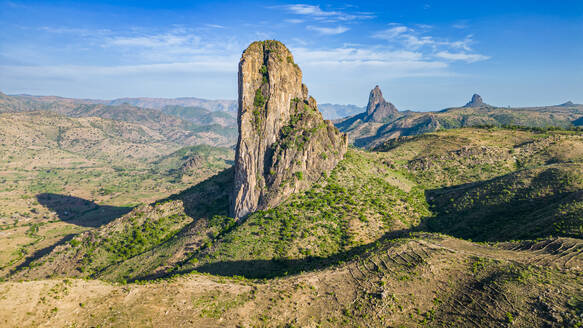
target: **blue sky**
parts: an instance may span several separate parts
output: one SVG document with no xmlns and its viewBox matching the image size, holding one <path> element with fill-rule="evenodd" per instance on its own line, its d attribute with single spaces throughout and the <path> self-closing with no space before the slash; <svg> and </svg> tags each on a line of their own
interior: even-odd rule
<svg viewBox="0 0 583 328">
<path fill-rule="evenodd" d="M 400 109 L 433 110 L 465 104 L 473 93 L 480 93 L 486 102 L 502 106 L 523 106 L 555 104 L 570 100 L 583 104 L 583 1 L 369 1 L 348 2 L 220 1 L 0 1 L 0 91 L 11 94 L 22 93 L 92 98 L 134 97 L 138 96 L 165 97 L 237 98 L 237 64 L 243 49 L 253 40 L 274 39 L 282 41 L 292 50 L 312 95 L 320 102 L 365 105 L 371 88 L 380 85 L 386 98 Z"/>
</svg>

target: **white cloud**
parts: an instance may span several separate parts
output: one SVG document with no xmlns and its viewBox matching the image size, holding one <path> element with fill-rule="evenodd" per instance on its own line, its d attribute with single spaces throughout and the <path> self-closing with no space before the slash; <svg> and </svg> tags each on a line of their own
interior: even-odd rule
<svg viewBox="0 0 583 328">
<path fill-rule="evenodd" d="M 416 48 L 414 49 L 427 45 L 431 45 L 435 44 L 435 42 L 431 36 L 425 36 L 419 37 L 412 35 L 408 35 L 404 36 L 404 42 L 408 48 Z"/>
<path fill-rule="evenodd" d="M 470 44 L 474 42 L 473 39 L 473 35 L 469 34 L 471 35 L 467 35 L 465 39 L 457 41 L 446 43 L 453 48 L 466 50 L 467 51 L 472 51 Z"/>
<path fill-rule="evenodd" d="M 301 19 L 285 19 L 284 21 L 289 23 L 296 24 L 302 23 L 305 21 Z"/>
<path fill-rule="evenodd" d="M 464 39 L 452 41 L 445 39 L 441 39 L 431 35 L 427 35 L 428 28 L 424 28 L 425 32 L 420 32 L 412 28 L 396 23 L 391 23 L 391 28 L 375 32 L 370 36 L 387 41 L 389 45 L 396 47 L 402 47 L 406 49 L 419 51 L 423 53 L 425 57 L 429 57 L 433 56 L 451 61 L 463 61 L 469 63 L 485 60 L 491 58 L 484 55 L 474 53 L 470 45 L 473 43 L 473 35 L 467 35 Z"/>
<path fill-rule="evenodd" d="M 202 56 L 207 56 L 220 58 L 226 54 L 233 54 L 240 55 L 241 48 L 244 46 L 244 42 L 233 37 L 210 38 L 204 34 L 204 28 L 200 29 L 194 29 L 176 28 L 167 32 L 161 33 L 130 33 L 123 35 L 109 36 L 101 40 L 101 46 L 110 53 L 117 52 L 121 55 L 121 59 L 125 62 L 141 64 L 186 62 L 190 62 Z M 256 37 L 271 38 L 267 35 L 259 35 Z"/>
<path fill-rule="evenodd" d="M 60 27 L 48 26 L 43 26 L 37 29 L 41 31 L 54 34 L 70 34 L 75 36 L 86 37 L 101 37 L 112 33 L 112 31 L 108 29 L 94 29 L 76 28 L 66 27 L 58 26 Z"/>
<path fill-rule="evenodd" d="M 241 52 L 254 38 L 269 39 L 278 37 L 275 31 L 262 29 L 249 28 L 248 40 L 231 34 L 232 28 L 217 33 L 211 30 L 222 27 L 202 24 L 191 28 L 172 26 L 166 29 L 129 28 L 122 31 L 104 31 L 97 33 L 87 30 L 43 27 L 44 33 L 68 33 L 74 35 L 90 35 L 82 40 L 90 39 L 90 49 L 94 56 L 80 56 L 74 61 L 75 65 L 60 65 L 55 63 L 68 63 L 60 60 L 39 60 L 37 48 L 30 55 L 18 56 L 13 53 L 10 58 L 25 58 L 18 62 L 3 61 L 4 65 L 0 67 L 0 84 L 24 90 L 30 86 L 30 90 L 58 90 L 51 93 L 85 92 L 87 96 L 94 92 L 109 93 L 116 96 L 132 94 L 163 94 L 167 96 L 179 94 L 227 97 L 226 91 L 236 95 L 237 86 L 236 71 Z M 371 35 L 379 41 L 376 45 L 369 45 L 365 39 L 358 43 L 338 43 L 334 45 L 320 44 L 318 38 L 309 38 L 309 34 L 339 35 L 350 30 L 355 22 L 341 22 L 343 12 L 322 10 L 319 6 L 300 5 L 292 8 L 299 16 L 292 16 L 286 23 L 297 24 L 310 21 L 306 29 L 313 32 L 293 35 L 287 40 L 296 61 L 303 70 L 306 81 L 316 92 L 345 93 L 341 90 L 352 90 L 352 85 L 361 84 L 367 85 L 387 80 L 409 77 L 453 76 L 450 66 L 455 62 L 470 63 L 490 58 L 472 51 L 473 37 L 469 35 L 462 39 L 447 40 L 435 37 L 429 27 L 415 25 L 389 24 L 386 28 Z M 82 49 L 77 42 L 72 42 L 76 50 Z M 91 62 L 96 58 L 106 58 L 106 60 Z M 329 19 L 337 22 L 324 24 Z M 18 53 L 24 53 L 21 46 Z"/>
<path fill-rule="evenodd" d="M 327 49 L 312 49 L 300 47 L 298 48 L 294 48 L 295 57 L 302 58 L 307 64 L 312 63 L 318 64 L 324 62 L 330 62 L 330 61 L 342 63 L 355 62 L 382 61 L 393 61 L 414 60 L 418 60 L 422 59 L 422 54 L 420 53 L 408 51 L 398 51 L 382 49 L 355 47 L 347 47 Z"/>
<path fill-rule="evenodd" d="M 220 29 L 224 29 L 225 27 L 226 26 L 215 24 L 205 24 L 204 26 L 211 28 Z"/>
<path fill-rule="evenodd" d="M 308 45 L 308 42 L 306 40 L 299 38 L 293 38 L 292 41 L 299 45 L 304 46 Z"/>
<path fill-rule="evenodd" d="M 372 76 L 381 76 L 384 78 L 393 78 L 413 76 L 432 76 L 438 74 L 447 74 L 446 69 L 449 65 L 445 62 L 433 59 L 425 58 L 422 53 L 402 50 L 397 51 L 384 48 L 347 47 L 328 49 L 316 49 L 299 47 L 291 49 L 298 64 L 302 67 L 310 71 L 320 72 L 329 78 L 336 76 L 342 72 L 349 73 L 350 78 L 354 78 L 354 73 L 358 73 L 366 79 L 372 78 L 368 74 Z"/>
<path fill-rule="evenodd" d="M 349 30 L 350 29 L 344 26 L 338 26 L 333 28 L 329 27 L 325 27 L 313 26 L 311 25 L 306 27 L 308 30 L 312 30 L 324 35 L 334 35 L 341 34 Z"/>
<path fill-rule="evenodd" d="M 289 5 L 285 6 L 285 8 L 294 13 L 302 15 L 325 16 L 329 16 L 339 14 L 336 12 L 328 12 L 321 10 L 319 6 L 310 5 L 302 4 L 292 4 L 294 5 Z"/>
<path fill-rule="evenodd" d="M 375 38 L 387 40 L 393 40 L 397 37 L 409 31 L 409 30 L 410 29 L 405 26 L 396 26 L 391 28 L 374 33 L 373 36 Z"/>
<path fill-rule="evenodd" d="M 24 66 L 11 66 L 5 65 L 0 67 L 3 72 L 11 76 L 22 75 L 44 78 L 51 77 L 49 78 L 68 79 L 75 80 L 79 77 L 85 78 L 99 76 L 122 76 L 138 74 L 161 73 L 174 73 L 229 72 L 236 73 L 238 58 L 230 56 L 221 58 L 211 57 L 200 57 L 191 62 L 183 62 L 156 64 L 128 65 L 103 66 L 89 65 L 62 65 Z"/>
<path fill-rule="evenodd" d="M 129 37 L 117 37 L 111 38 L 108 42 L 109 45 L 119 46 L 140 47 L 150 47 L 148 48 L 164 47 L 182 45 L 198 40 L 195 36 L 182 36 L 174 34 L 163 34 L 161 35 L 133 36 Z"/>
<path fill-rule="evenodd" d="M 289 12 L 298 15 L 303 15 L 312 17 L 313 19 L 322 20 L 326 20 L 331 22 L 336 21 L 347 21 L 359 19 L 369 19 L 374 17 L 371 13 L 348 13 L 341 11 L 334 10 L 330 11 L 322 10 L 319 6 L 315 5 L 301 4 L 293 4 L 289 5 L 279 6 L 279 8 L 283 8 Z"/>
<path fill-rule="evenodd" d="M 461 20 L 452 25 L 453 28 L 460 29 L 465 29 L 469 27 L 469 21 L 467 20 Z"/>
<path fill-rule="evenodd" d="M 441 51 L 434 55 L 437 57 L 453 61 L 462 61 L 470 63 L 487 60 L 491 58 L 488 56 L 477 54 L 468 53 L 462 52 L 454 53 L 446 51 Z"/>
</svg>

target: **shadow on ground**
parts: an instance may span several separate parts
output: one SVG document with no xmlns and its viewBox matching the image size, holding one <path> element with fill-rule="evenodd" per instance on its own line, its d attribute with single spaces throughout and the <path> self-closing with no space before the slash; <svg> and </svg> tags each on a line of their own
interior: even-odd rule
<svg viewBox="0 0 583 328">
<path fill-rule="evenodd" d="M 55 243 L 51 245 L 37 251 L 33 254 L 27 257 L 26 257 L 25 261 L 20 264 L 12 270 L 12 273 L 19 271 L 24 268 L 28 267 L 32 262 L 48 254 L 56 247 L 60 245 L 64 244 L 72 239 L 77 234 L 68 234 Z"/>
<path fill-rule="evenodd" d="M 513 180 L 522 178 L 515 173 L 483 181 L 425 191 L 425 197 L 435 216 L 425 218 L 419 228 L 426 231 L 443 233 L 459 238 L 482 242 L 489 242 L 534 239 L 554 236 L 583 238 L 583 190 L 575 188 L 563 183 L 567 178 L 557 169 L 552 167 L 535 174 L 529 184 L 524 186 Z"/>
<path fill-rule="evenodd" d="M 120 207 L 99 205 L 91 201 L 82 198 L 71 196 L 49 193 L 36 194 L 37 201 L 44 206 L 57 214 L 60 220 L 83 227 L 98 227 L 108 223 L 121 216 L 131 211 L 132 207 Z"/>
<path fill-rule="evenodd" d="M 376 247 L 386 241 L 394 240 L 408 236 L 411 230 L 407 229 L 389 232 L 375 242 L 355 247 L 346 251 L 332 255 L 328 257 L 308 257 L 301 259 L 286 259 L 252 260 L 223 261 L 208 263 L 196 267 L 170 273 L 173 274 L 186 274 L 193 271 L 221 276 L 241 276 L 250 279 L 269 279 L 291 275 L 299 274 L 305 272 L 320 270 L 336 265 L 341 264 L 364 254 L 370 249 Z M 137 280 L 148 280 L 165 277 L 163 275 L 154 275 L 150 276 L 139 277 Z"/>
</svg>

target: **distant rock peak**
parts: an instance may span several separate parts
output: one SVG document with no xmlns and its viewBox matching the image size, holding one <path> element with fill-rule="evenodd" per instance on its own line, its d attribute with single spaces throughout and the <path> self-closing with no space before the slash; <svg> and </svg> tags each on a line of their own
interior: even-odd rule
<svg viewBox="0 0 583 328">
<path fill-rule="evenodd" d="M 367 105 L 366 112 L 365 121 L 381 122 L 395 115 L 398 111 L 396 107 L 391 103 L 386 101 L 383 96 L 380 88 L 377 84 L 371 91 L 369 96 L 369 100 Z"/>
<path fill-rule="evenodd" d="M 575 105 L 572 101 L 568 101 L 558 106 L 567 107 L 575 106 Z"/>
<path fill-rule="evenodd" d="M 281 42 L 270 40 L 252 43 L 244 52 L 239 63 L 238 83 L 239 97 L 238 120 L 239 137 L 236 149 L 234 187 L 231 205 L 231 215 L 237 219 L 255 211 L 270 208 L 285 200 L 291 193 L 305 190 L 324 173 L 332 170 L 342 158 L 347 149 L 348 140 L 345 134 L 339 132 L 330 121 L 325 121 L 317 107 L 316 100 L 308 94 L 308 89 L 302 82 L 302 72 L 295 62 L 291 53 Z"/>
<path fill-rule="evenodd" d="M 474 94 L 471 99 L 464 107 L 480 107 L 484 105 L 483 100 L 481 96 L 477 94 Z"/>
</svg>

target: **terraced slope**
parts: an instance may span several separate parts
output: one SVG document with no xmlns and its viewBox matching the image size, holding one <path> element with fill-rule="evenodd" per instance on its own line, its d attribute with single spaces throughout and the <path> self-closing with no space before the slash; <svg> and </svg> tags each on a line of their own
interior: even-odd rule
<svg viewBox="0 0 583 328">
<path fill-rule="evenodd" d="M 358 327 L 440 327 L 445 326 L 466 327 L 577 327 L 582 324 L 583 298 L 581 269 L 583 245 L 579 239 L 551 239 L 536 243 L 504 243 L 497 246 L 480 245 L 440 235 L 417 234 L 407 238 L 382 241 L 351 258 L 327 268 L 267 281 L 220 277 L 195 273 L 185 276 L 143 284 L 111 284 L 98 280 L 57 279 L 36 281 L 0 283 L 2 293 L 0 319 L 5 325 L 22 327 L 49 326 L 55 327 L 78 326 L 122 327 L 133 326 L 178 327 L 186 326 L 209 327 Z"/>
</svg>

